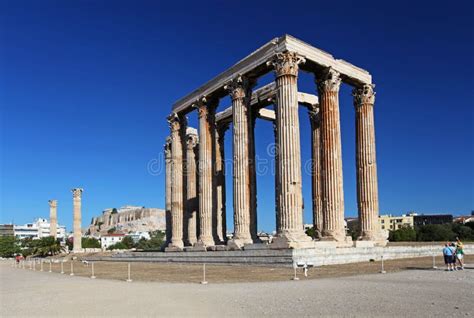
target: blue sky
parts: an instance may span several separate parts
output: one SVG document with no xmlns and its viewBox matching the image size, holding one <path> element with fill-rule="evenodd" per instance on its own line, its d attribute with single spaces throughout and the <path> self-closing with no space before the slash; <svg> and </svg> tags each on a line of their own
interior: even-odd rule
<svg viewBox="0 0 474 318">
<path fill-rule="evenodd" d="M 169 131 L 166 120 L 173 103 L 273 38 L 288 33 L 367 70 L 372 74 L 377 93 L 375 109 L 380 201 L 380 212 L 398 214 L 413 210 L 420 212 L 466 214 L 474 209 L 474 115 L 473 64 L 474 48 L 473 5 L 467 1 L 400 1 L 388 3 L 381 1 L 347 2 L 341 1 L 259 2 L 203 1 L 186 3 L 177 1 L 0 1 L 1 41 L 0 50 L 1 166 L 0 222 L 25 223 L 36 217 L 49 217 L 48 199 L 58 199 L 59 222 L 70 228 L 72 221 L 72 187 L 83 187 L 83 226 L 105 208 L 129 204 L 164 208 L 164 174 L 149 172 L 149 165 L 162 156 L 163 143 Z M 356 216 L 354 111 L 349 86 L 342 86 L 340 97 L 346 216 Z M 274 228 L 274 182 L 272 174 L 258 176 L 258 229 L 270 230 Z M 267 122 L 257 122 L 257 156 L 269 159 L 265 149 L 273 137 L 272 125 Z M 310 159 L 309 123 L 303 108 L 300 112 L 302 160 Z M 309 175 L 304 174 L 305 222 L 311 223 L 311 188 Z M 314 94 L 315 88 L 311 74 L 302 73 L 299 80 L 299 90 Z M 229 170 L 227 181 L 228 226 L 232 228 L 232 178 Z M 232 157 L 231 135 L 229 131 L 226 136 L 226 158 Z M 258 81 L 262 85 L 273 79 L 271 73 Z M 227 97 L 221 101 L 220 109 L 230 104 Z M 196 115 L 191 115 L 190 123 L 196 126 Z"/>
</svg>

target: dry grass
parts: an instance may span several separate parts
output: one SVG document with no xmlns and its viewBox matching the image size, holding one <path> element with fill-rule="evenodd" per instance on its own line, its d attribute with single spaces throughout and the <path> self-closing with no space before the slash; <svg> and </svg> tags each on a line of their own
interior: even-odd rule
<svg viewBox="0 0 474 318">
<path fill-rule="evenodd" d="M 282 281 L 292 279 L 294 269 L 285 267 L 254 266 L 246 265 L 206 265 L 206 280 L 211 283 L 261 282 L 266 281 Z M 154 263 L 148 263 L 132 262 L 131 267 L 131 278 L 135 281 L 185 283 L 198 283 L 202 280 L 203 266 L 198 264 Z M 381 269 L 381 261 L 338 265 L 332 265 L 309 269 L 308 277 L 304 277 L 302 269 L 298 269 L 297 275 L 301 279 L 314 279 L 330 277 L 337 277 L 379 273 Z M 127 280 L 127 262 L 94 262 L 94 269 L 97 279 Z M 415 269 L 432 270 L 432 257 L 427 257 L 419 258 L 392 260 L 385 261 L 385 271 L 390 272 Z M 73 260 L 74 274 L 78 276 L 91 277 L 92 264 L 87 265 Z M 71 271 L 71 261 L 63 263 L 65 275 L 69 275 Z M 58 274 L 61 270 L 60 263 L 52 263 L 52 271 Z M 439 269 L 444 269 L 442 257 L 436 257 L 436 263 Z M 474 260 L 474 256 L 466 256 L 466 262 L 471 264 Z M 49 264 L 44 264 L 44 271 L 49 271 Z M 39 270 L 39 265 L 35 268 Z"/>
</svg>

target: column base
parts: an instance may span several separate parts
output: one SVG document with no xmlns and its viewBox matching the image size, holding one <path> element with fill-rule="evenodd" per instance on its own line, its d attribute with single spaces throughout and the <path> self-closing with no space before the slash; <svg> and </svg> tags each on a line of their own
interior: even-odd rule
<svg viewBox="0 0 474 318">
<path fill-rule="evenodd" d="M 241 250 L 244 246 L 245 245 L 253 244 L 253 240 L 250 238 L 236 238 L 238 239 L 233 239 L 228 241 L 227 244 L 228 249 L 231 250 Z"/>
<path fill-rule="evenodd" d="M 347 240 L 346 238 L 346 234 L 344 229 L 340 230 L 323 230 L 323 231 L 321 239 L 322 241 L 333 240 L 331 241 L 343 242 Z"/>
<path fill-rule="evenodd" d="M 198 242 L 193 246 L 199 248 L 201 247 L 207 249 L 207 247 L 215 246 L 215 243 L 212 237 L 203 237 L 198 240 Z"/>
<path fill-rule="evenodd" d="M 314 243 L 311 237 L 310 237 L 301 231 L 301 232 L 292 233 L 292 232 L 278 234 L 275 238 L 274 236 L 272 243 L 270 244 L 271 248 L 278 249 L 284 249 L 309 248 L 314 247 Z"/>
<path fill-rule="evenodd" d="M 165 252 L 179 252 L 183 251 L 183 248 L 178 247 L 170 245 L 171 246 L 169 246 L 165 248 Z"/>
<path fill-rule="evenodd" d="M 336 247 L 353 247 L 353 243 L 352 238 L 351 236 L 343 236 L 337 235 L 339 236 L 325 236 L 322 238 L 321 238 L 320 242 L 334 242 Z"/>
<path fill-rule="evenodd" d="M 368 241 L 372 242 L 376 246 L 386 246 L 388 242 L 388 231 L 386 230 L 378 230 L 380 231 L 370 232 L 366 232 L 358 238 L 358 241 Z"/>
<path fill-rule="evenodd" d="M 174 241 L 172 240 L 170 244 L 169 243 L 168 247 L 172 247 L 179 248 L 182 250 L 184 247 L 184 242 L 182 240 L 178 240 Z"/>
</svg>

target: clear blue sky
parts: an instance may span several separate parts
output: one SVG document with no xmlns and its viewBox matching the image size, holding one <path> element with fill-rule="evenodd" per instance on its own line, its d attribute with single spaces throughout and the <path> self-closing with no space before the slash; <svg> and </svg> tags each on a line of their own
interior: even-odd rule
<svg viewBox="0 0 474 318">
<path fill-rule="evenodd" d="M 259 2 L 251 1 L 200 1 L 185 3 L 177 1 L 119 1 L 0 1 L 1 39 L 0 51 L 1 163 L 1 222 L 25 223 L 36 217 L 49 217 L 48 199 L 58 199 L 59 222 L 70 228 L 72 220 L 72 187 L 83 187 L 83 227 L 104 209 L 129 204 L 164 208 L 164 174 L 152 175 L 147 167 L 150 161 L 161 156 L 165 138 L 169 131 L 166 120 L 173 102 L 201 85 L 272 38 L 288 33 L 332 54 L 370 71 L 376 84 L 376 131 L 381 213 L 402 213 L 412 210 L 428 213 L 468 214 L 474 207 L 473 139 L 474 135 L 473 45 L 473 7 L 470 1 L 356 1 Z M 349 87 L 343 86 L 340 96 L 346 216 L 356 216 L 354 111 Z M 274 177 L 267 174 L 258 178 L 259 229 L 272 230 L 274 226 Z M 266 159 L 266 145 L 272 142 L 273 132 L 270 123 L 260 121 L 257 125 L 257 155 Z M 310 157 L 309 128 L 306 112 L 302 108 L 300 116 L 303 161 Z M 311 223 L 311 193 L 310 176 L 304 174 L 305 222 Z M 312 76 L 302 73 L 299 83 L 301 92 L 315 92 Z M 231 228 L 232 203 L 231 174 L 227 174 L 228 221 Z M 228 159 L 231 155 L 231 135 L 228 131 L 226 147 Z M 197 120 L 193 114 L 189 122 L 195 126 Z M 262 79 L 261 84 L 273 78 L 269 75 Z M 221 107 L 227 106 L 229 99 L 223 99 Z"/>
</svg>

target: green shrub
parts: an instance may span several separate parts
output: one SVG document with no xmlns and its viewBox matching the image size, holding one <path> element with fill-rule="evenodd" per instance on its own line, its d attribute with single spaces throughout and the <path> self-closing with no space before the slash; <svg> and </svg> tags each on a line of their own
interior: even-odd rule
<svg viewBox="0 0 474 318">
<path fill-rule="evenodd" d="M 107 250 L 113 250 L 120 249 L 118 250 L 127 249 L 129 248 L 124 244 L 122 242 L 118 242 L 108 247 Z"/>
<path fill-rule="evenodd" d="M 410 241 L 416 241 L 416 230 L 408 226 L 407 227 L 403 227 L 399 229 L 392 231 L 389 232 L 389 241 L 393 242 Z"/>
</svg>

